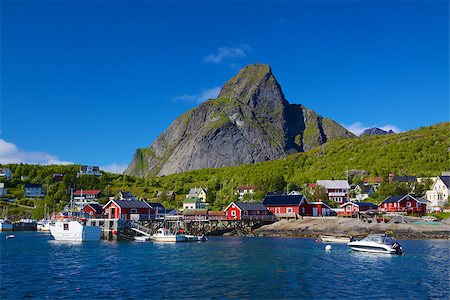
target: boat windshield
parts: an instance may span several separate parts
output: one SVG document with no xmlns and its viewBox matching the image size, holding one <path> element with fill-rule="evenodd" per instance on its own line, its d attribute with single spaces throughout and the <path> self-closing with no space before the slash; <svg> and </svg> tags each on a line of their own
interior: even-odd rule
<svg viewBox="0 0 450 300">
<path fill-rule="evenodd" d="M 385 244 L 393 244 L 393 241 L 391 237 L 386 235 L 370 235 L 363 239 L 365 241 L 375 242 Z"/>
</svg>

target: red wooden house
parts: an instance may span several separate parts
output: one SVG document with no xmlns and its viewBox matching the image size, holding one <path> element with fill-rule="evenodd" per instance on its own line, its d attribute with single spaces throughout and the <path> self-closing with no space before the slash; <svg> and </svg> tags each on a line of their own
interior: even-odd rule
<svg viewBox="0 0 450 300">
<path fill-rule="evenodd" d="M 340 206 L 344 209 L 343 210 L 338 212 L 338 216 L 345 216 L 352 217 L 356 216 L 359 212 L 366 212 L 371 211 L 375 212 L 378 210 L 378 206 L 375 204 L 367 202 L 348 202 Z"/>
<path fill-rule="evenodd" d="M 261 203 L 234 202 L 231 202 L 224 210 L 224 211 L 228 220 L 264 220 L 273 219 L 273 217 L 270 213 L 268 209 Z"/>
<path fill-rule="evenodd" d="M 328 205 L 323 202 L 308 202 L 306 197 L 302 194 L 294 195 L 273 195 L 267 194 L 263 202 L 266 207 L 279 218 L 297 218 L 300 216 L 328 216 L 332 214 L 331 209 Z"/>
<path fill-rule="evenodd" d="M 89 218 L 102 218 L 103 210 L 101 206 L 97 204 L 86 204 L 80 211 L 80 212 L 84 217 Z"/>
<path fill-rule="evenodd" d="M 152 207 L 148 203 L 144 201 L 132 200 L 111 200 L 102 207 L 108 219 L 150 219 L 154 215 L 154 211 Z"/>
<path fill-rule="evenodd" d="M 381 203 L 380 207 L 380 211 L 385 212 L 400 212 L 409 214 L 412 213 L 424 214 L 426 211 L 426 200 L 418 199 L 408 194 L 403 196 L 391 196 L 386 199 Z"/>
</svg>

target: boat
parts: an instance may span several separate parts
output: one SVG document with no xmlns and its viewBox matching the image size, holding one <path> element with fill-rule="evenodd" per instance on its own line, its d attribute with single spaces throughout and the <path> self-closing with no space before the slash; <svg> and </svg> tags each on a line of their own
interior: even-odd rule
<svg viewBox="0 0 450 300">
<path fill-rule="evenodd" d="M 7 239 L 15 238 L 15 235 L 14 234 L 10 234 L 6 236 L 6 240 Z"/>
<path fill-rule="evenodd" d="M 13 224 L 7 220 L 5 219 L 0 219 L 0 232 L 3 231 L 12 231 L 13 229 Z"/>
<path fill-rule="evenodd" d="M 321 242 L 330 243 L 344 243 L 346 244 L 354 240 L 353 239 L 352 237 L 335 236 L 325 235 L 319 235 L 319 239 Z"/>
<path fill-rule="evenodd" d="M 151 237 L 149 236 L 142 235 L 144 236 L 136 236 L 133 238 L 137 241 L 143 242 L 147 242 L 147 241 L 151 240 Z"/>
<path fill-rule="evenodd" d="M 208 238 L 206 236 L 202 235 L 198 236 L 194 235 L 185 235 L 186 241 L 191 242 L 204 242 L 208 241 Z"/>
<path fill-rule="evenodd" d="M 101 228 L 98 226 L 88 226 L 81 222 L 77 220 L 61 220 L 50 224 L 50 232 L 54 239 L 60 241 L 99 241 L 101 238 Z"/>
<path fill-rule="evenodd" d="M 389 236 L 385 234 L 370 234 L 365 238 L 361 240 L 357 241 L 352 241 L 347 244 L 352 250 L 357 251 L 375 253 L 392 254 L 403 255 L 404 253 L 402 246 L 396 242 Z"/>
<path fill-rule="evenodd" d="M 171 232 L 169 228 L 159 228 L 155 234 L 151 235 L 151 240 L 157 242 L 185 242 L 187 237 L 183 234 L 175 234 Z"/>
<path fill-rule="evenodd" d="M 50 230 L 50 223 L 52 223 L 48 220 L 44 219 L 42 220 L 37 222 L 37 229 L 38 231 L 42 231 L 49 232 Z"/>
</svg>

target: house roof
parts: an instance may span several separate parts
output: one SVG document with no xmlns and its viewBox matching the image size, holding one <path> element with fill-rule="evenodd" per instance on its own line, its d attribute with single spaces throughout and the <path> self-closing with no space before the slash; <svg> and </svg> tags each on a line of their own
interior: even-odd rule
<svg viewBox="0 0 450 300">
<path fill-rule="evenodd" d="M 373 203 L 367 202 L 348 202 L 340 206 L 343 207 L 347 205 L 356 205 L 360 207 L 369 207 L 376 208 L 379 206 Z"/>
<path fill-rule="evenodd" d="M 188 197 L 190 198 L 186 198 L 183 202 L 183 204 L 194 203 L 200 202 L 200 199 L 197 197 Z"/>
<path fill-rule="evenodd" d="M 156 209 L 160 210 L 164 210 L 166 209 L 162 203 L 156 202 L 148 202 L 148 203 L 152 208 L 156 210 Z"/>
<path fill-rule="evenodd" d="M 383 182 L 383 178 L 381 177 L 375 177 L 371 178 L 366 178 L 364 179 L 364 183 L 381 183 Z"/>
<path fill-rule="evenodd" d="M 103 209 L 109 205 L 109 203 L 114 202 L 120 207 L 123 208 L 152 208 L 148 203 L 144 201 L 132 200 L 110 200 L 107 204 L 103 206 Z"/>
<path fill-rule="evenodd" d="M 317 185 L 319 185 L 324 187 L 327 189 L 348 189 L 350 188 L 349 184 L 347 180 L 317 180 Z"/>
<path fill-rule="evenodd" d="M 199 192 L 204 191 L 206 194 L 207 189 L 205 188 L 193 188 L 189 190 L 188 198 L 196 197 L 201 193 Z"/>
<path fill-rule="evenodd" d="M 448 188 L 450 188 L 450 176 L 438 176 L 446 186 Z"/>
<path fill-rule="evenodd" d="M 304 197 L 304 195 L 299 194 L 301 195 L 266 195 L 266 196 L 263 201 L 263 205 L 268 206 L 289 205 L 299 205 Z"/>
<path fill-rule="evenodd" d="M 404 198 L 408 196 L 413 200 L 418 201 L 416 202 L 421 202 L 421 201 L 412 196 L 408 194 L 407 195 L 399 196 L 391 196 L 385 199 L 381 204 L 386 203 L 392 203 L 401 201 Z"/>
<path fill-rule="evenodd" d="M 238 206 L 241 210 L 246 211 L 265 211 L 268 209 L 263 205 L 265 204 L 259 203 L 240 202 L 234 202 L 236 206 Z"/>
<path fill-rule="evenodd" d="M 392 182 L 417 182 L 417 177 L 415 176 L 393 176 L 392 178 Z"/>
<path fill-rule="evenodd" d="M 374 191 L 374 190 L 373 186 L 369 185 L 363 185 L 361 191 L 362 194 L 368 194 L 372 191 Z"/>
<path fill-rule="evenodd" d="M 87 204 L 82 208 L 83 212 L 85 208 L 89 206 L 93 209 L 94 209 L 97 214 L 101 214 L 103 210 L 101 206 L 98 204 Z"/>
<path fill-rule="evenodd" d="M 238 191 L 250 190 L 253 189 L 253 190 L 257 188 L 256 187 L 251 185 L 243 185 L 238 187 Z"/>
<path fill-rule="evenodd" d="M 96 195 L 102 192 L 100 191 L 102 190 L 77 190 L 73 193 L 74 197 L 76 194 L 77 196 L 80 195 Z"/>
<path fill-rule="evenodd" d="M 25 188 L 42 188 L 42 184 L 36 184 L 26 183 L 25 186 Z"/>
<path fill-rule="evenodd" d="M 208 215 L 208 210 L 206 209 L 188 209 L 183 211 L 183 215 L 197 216 L 200 215 Z"/>
<path fill-rule="evenodd" d="M 131 192 L 129 191 L 122 191 L 118 192 L 121 193 L 122 197 L 127 198 L 132 198 L 133 196 Z"/>
</svg>

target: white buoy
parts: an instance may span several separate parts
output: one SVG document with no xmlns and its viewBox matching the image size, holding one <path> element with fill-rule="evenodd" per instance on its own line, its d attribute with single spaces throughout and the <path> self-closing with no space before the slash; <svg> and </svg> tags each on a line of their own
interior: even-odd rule
<svg viewBox="0 0 450 300">
<path fill-rule="evenodd" d="M 327 251 L 331 251 L 332 248 L 331 245 L 330 246 L 329 244 L 325 246 L 325 250 Z"/>
</svg>

